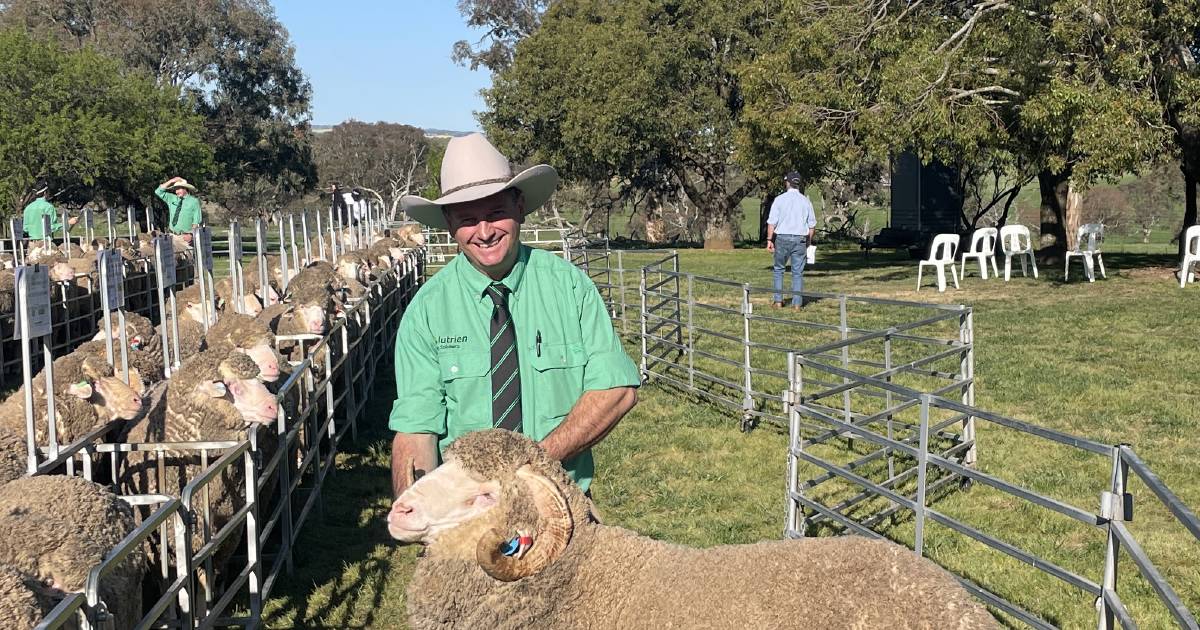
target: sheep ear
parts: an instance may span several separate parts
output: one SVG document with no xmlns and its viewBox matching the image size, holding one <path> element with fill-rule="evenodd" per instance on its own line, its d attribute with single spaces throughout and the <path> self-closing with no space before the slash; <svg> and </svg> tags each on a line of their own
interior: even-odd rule
<svg viewBox="0 0 1200 630">
<path fill-rule="evenodd" d="M 85 380 L 78 383 L 71 384 L 68 389 L 68 393 L 81 399 L 87 400 L 92 397 L 94 391 L 91 383 Z"/>
<path fill-rule="evenodd" d="M 573 519 L 566 500 L 561 491 L 553 482 L 532 470 L 531 466 L 525 464 L 517 472 L 517 477 L 524 485 L 530 496 L 538 514 L 538 521 L 531 548 L 522 556 L 508 556 L 503 553 L 504 547 L 513 536 L 513 532 L 494 528 L 485 533 L 477 543 L 476 558 L 484 572 L 496 580 L 510 582 L 537 574 L 551 564 L 564 552 L 573 532 Z"/>
<path fill-rule="evenodd" d="M 221 398 L 225 396 L 227 389 L 223 382 L 219 381 L 206 381 L 195 386 L 195 391 L 213 398 Z"/>
</svg>

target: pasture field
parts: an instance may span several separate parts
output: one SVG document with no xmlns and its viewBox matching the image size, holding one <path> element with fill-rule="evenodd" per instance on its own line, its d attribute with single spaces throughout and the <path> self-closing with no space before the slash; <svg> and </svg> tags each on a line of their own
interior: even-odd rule
<svg viewBox="0 0 1200 630">
<path fill-rule="evenodd" d="M 808 290 L 973 306 L 978 407 L 1109 444 L 1129 443 L 1192 510 L 1200 509 L 1200 456 L 1195 445 L 1200 409 L 1197 332 L 1200 328 L 1200 286 L 1181 290 L 1172 273 L 1175 257 L 1107 254 L 1108 279 L 1087 284 L 1077 263 L 1070 282 L 1062 282 L 1062 268 L 1041 268 L 1041 279 L 980 280 L 973 270 L 960 290 L 939 294 L 929 284 L 915 292 L 916 262 L 876 251 L 867 263 L 857 251 L 824 252 L 805 275 Z M 639 405 L 596 450 L 598 473 L 593 489 L 605 520 L 666 541 L 702 546 L 780 538 L 784 527 L 787 434 L 767 423 L 748 434 L 739 432 L 735 415 L 655 382 L 641 389 Z M 279 583 L 264 613 L 269 628 L 404 628 L 404 594 L 418 549 L 391 545 L 384 522 L 389 503 L 389 436 L 384 425 L 395 393 L 391 382 L 380 378 L 358 443 L 345 442 L 337 474 L 325 485 L 323 514 L 305 525 L 294 574 Z M 935 499 L 936 508 L 1097 581 L 1105 544 L 1102 532 L 1038 510 L 977 485 Z M 1095 627 L 1090 597 L 942 528 L 926 530 L 927 554 L 1064 628 Z M 978 467 L 1012 482 L 1081 506 L 1095 506 L 1108 481 L 1108 461 L 1076 454 L 980 422 Z M 1130 528 L 1193 611 L 1200 609 L 1200 548 L 1139 485 L 1131 486 L 1139 499 Z M 681 271 L 770 286 L 769 256 L 762 248 L 726 252 L 680 251 Z M 1173 627 L 1147 584 L 1133 576 L 1133 563 L 1124 557 L 1118 589 L 1143 628 Z M 911 518 L 885 523 L 887 535 L 911 543 Z M 739 332 L 741 321 L 711 324 Z M 764 312 L 770 297 L 759 295 L 754 306 Z M 714 365 L 710 369 L 736 381 L 736 374 Z"/>
</svg>

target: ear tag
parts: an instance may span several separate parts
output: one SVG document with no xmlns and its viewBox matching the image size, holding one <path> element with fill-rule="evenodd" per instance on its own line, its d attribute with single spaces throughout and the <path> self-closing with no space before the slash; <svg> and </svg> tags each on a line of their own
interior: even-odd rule
<svg viewBox="0 0 1200 630">
<path fill-rule="evenodd" d="M 519 547 L 519 537 L 514 537 L 506 543 L 502 550 L 502 554 L 509 557 L 515 556 L 517 554 Z"/>
</svg>

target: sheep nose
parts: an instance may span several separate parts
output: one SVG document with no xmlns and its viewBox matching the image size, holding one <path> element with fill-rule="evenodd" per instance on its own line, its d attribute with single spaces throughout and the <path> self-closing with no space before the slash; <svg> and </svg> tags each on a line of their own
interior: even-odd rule
<svg viewBox="0 0 1200 630">
<path fill-rule="evenodd" d="M 268 418 L 273 418 L 277 417 L 278 408 L 276 403 L 272 401 L 265 404 L 263 408 L 264 416 Z"/>
</svg>

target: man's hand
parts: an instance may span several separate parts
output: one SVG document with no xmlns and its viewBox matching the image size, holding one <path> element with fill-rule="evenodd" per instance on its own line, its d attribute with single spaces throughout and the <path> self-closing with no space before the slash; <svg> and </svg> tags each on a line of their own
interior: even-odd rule
<svg viewBox="0 0 1200 630">
<path fill-rule="evenodd" d="M 192 243 L 193 237 L 191 233 L 185 233 L 180 235 L 186 243 Z"/>
<path fill-rule="evenodd" d="M 590 390 L 584 392 L 563 422 L 541 441 L 541 445 L 551 457 L 563 461 L 577 455 L 598 442 L 605 437 L 626 413 L 633 408 L 637 400 L 636 387 L 618 387 L 605 390 Z"/>
<path fill-rule="evenodd" d="M 775 251 L 775 246 L 774 241 L 768 239 L 767 243 L 766 248 L 768 252 L 774 253 Z"/>
<path fill-rule="evenodd" d="M 79 221 L 79 217 L 70 217 L 67 222 L 69 226 L 73 226 L 77 224 Z"/>
<path fill-rule="evenodd" d="M 437 436 L 433 434 L 420 434 L 396 433 L 393 439 L 391 461 L 393 499 L 397 498 L 420 477 L 437 467 Z"/>
</svg>

